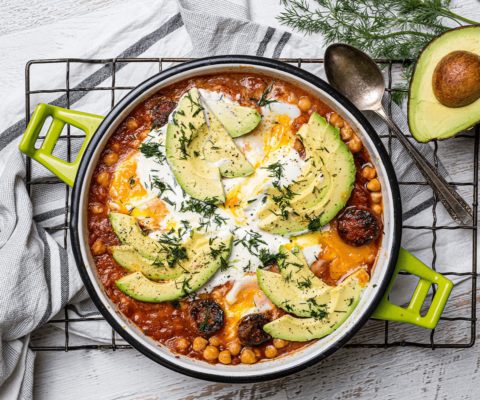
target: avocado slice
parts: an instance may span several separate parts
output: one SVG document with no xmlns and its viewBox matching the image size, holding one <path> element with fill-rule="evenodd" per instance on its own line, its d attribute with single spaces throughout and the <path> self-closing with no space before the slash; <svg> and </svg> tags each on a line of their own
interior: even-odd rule
<svg viewBox="0 0 480 400">
<path fill-rule="evenodd" d="M 227 177 L 242 177 L 250 175 L 255 171 L 253 167 L 248 161 L 219 121 L 212 113 L 208 113 L 210 124 L 210 138 L 205 142 L 203 152 L 205 160 L 210 163 L 217 165 L 222 176 Z"/>
<path fill-rule="evenodd" d="M 344 207 L 350 196 L 354 184 L 356 171 L 352 153 L 340 138 L 338 129 L 328 124 L 326 120 L 317 113 L 313 113 L 308 124 L 308 132 L 304 131 L 302 137 L 306 150 L 312 155 L 309 160 L 313 168 L 320 168 L 324 176 L 324 181 L 312 181 L 317 182 L 313 189 L 311 184 L 301 193 L 290 201 L 290 206 L 285 208 L 288 214 L 287 219 L 274 208 L 268 215 L 264 208 L 259 214 L 260 221 L 258 227 L 269 232 L 284 235 L 297 233 L 309 229 L 309 224 L 313 223 L 316 229 L 326 224 Z M 267 206 L 272 204 L 267 202 Z"/>
<path fill-rule="evenodd" d="M 433 74 L 439 62 L 448 54 L 457 50 L 468 51 L 475 54 L 480 55 L 480 26 L 467 26 L 450 30 L 438 36 L 428 44 L 419 56 L 415 65 L 409 89 L 408 114 L 408 120 L 410 131 L 416 140 L 420 142 L 427 142 L 433 140 L 443 140 L 453 137 L 462 131 L 471 127 L 480 121 L 480 98 L 469 105 L 457 108 L 448 107 L 440 103 L 434 95 L 433 86 Z"/>
<path fill-rule="evenodd" d="M 322 319 L 310 318 L 301 319 L 293 317 L 289 315 L 285 315 L 265 325 L 264 330 L 275 338 L 293 341 L 305 341 L 322 338 L 332 333 L 345 322 L 352 313 L 359 303 L 364 284 L 361 282 L 368 278 L 368 274 L 363 270 L 359 270 L 353 274 L 338 286 L 331 291 L 338 295 L 338 300 L 334 310 L 328 317 Z"/>
<path fill-rule="evenodd" d="M 174 268 L 170 268 L 167 262 L 156 262 L 143 257 L 131 246 L 114 246 L 112 249 L 112 256 L 119 265 L 132 272 L 139 271 L 141 272 L 150 279 L 173 279 L 182 275 L 186 271 L 178 265 L 175 265 Z"/>
<path fill-rule="evenodd" d="M 191 89 L 180 101 L 174 117 L 174 123 L 168 124 L 165 143 L 166 155 L 172 170 L 178 182 L 185 192 L 199 200 L 214 204 L 225 203 L 225 196 L 218 166 L 207 163 L 203 156 L 203 146 L 209 135 L 208 129 L 203 111 L 199 101 L 199 95 L 197 89 Z"/>
<path fill-rule="evenodd" d="M 196 256 L 191 260 L 189 271 L 178 278 L 162 282 L 155 282 L 148 279 L 143 273 L 138 271 L 128 275 L 116 281 L 117 287 L 123 292 L 134 299 L 146 302 L 158 303 L 176 300 L 184 296 L 197 290 L 208 281 L 213 274 L 219 269 L 222 263 L 222 259 L 227 260 L 231 252 L 233 235 L 229 235 L 226 239 L 215 239 L 212 243 L 200 248 Z M 214 258 L 211 253 L 212 248 L 218 252 Z"/>
<path fill-rule="evenodd" d="M 332 295 L 333 287 L 327 285 L 312 273 L 304 259 L 296 256 L 282 245 L 279 252 L 285 256 L 279 264 L 280 274 L 261 269 L 257 269 L 257 281 L 261 289 L 274 304 L 288 312 L 304 317 L 308 317 L 322 315 L 326 313 L 331 313 L 334 309 L 338 300 L 338 296 Z"/>
<path fill-rule="evenodd" d="M 261 119 L 261 116 L 256 109 L 223 102 L 208 101 L 206 104 L 207 108 L 211 111 L 220 122 L 232 138 L 239 137 L 251 132 L 259 123 Z"/>
<path fill-rule="evenodd" d="M 172 267 L 165 261 L 157 260 L 153 261 L 142 256 L 137 252 L 133 246 L 112 246 L 112 256 L 119 265 L 132 272 L 139 271 L 150 279 L 174 279 L 182 275 L 187 271 L 188 265 L 184 265 L 189 260 L 177 263 Z M 195 233 L 192 238 L 188 238 L 182 246 L 185 247 L 189 259 L 193 258 L 196 254 L 199 247 L 205 246 L 208 240 L 204 234 Z"/>
<path fill-rule="evenodd" d="M 137 219 L 129 215 L 119 213 L 109 212 L 110 219 L 113 229 L 120 240 L 124 245 L 131 246 L 143 257 L 150 260 L 159 262 L 166 261 L 168 249 L 167 248 L 145 234 L 138 224 Z"/>
</svg>

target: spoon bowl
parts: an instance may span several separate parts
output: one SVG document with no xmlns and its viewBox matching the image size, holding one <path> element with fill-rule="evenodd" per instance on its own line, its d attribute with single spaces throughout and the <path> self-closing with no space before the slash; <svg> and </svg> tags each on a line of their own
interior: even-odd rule
<svg viewBox="0 0 480 400">
<path fill-rule="evenodd" d="M 381 100 L 385 91 L 385 81 L 381 70 L 371 57 L 358 49 L 348 44 L 339 43 L 331 45 L 326 49 L 325 56 L 325 70 L 328 81 L 333 87 L 343 94 L 361 110 L 374 110 L 378 108 L 378 104 Z"/>
<path fill-rule="evenodd" d="M 459 224 L 467 224 L 473 220 L 473 213 L 470 207 L 464 200 L 446 181 L 407 138 L 393 121 L 382 106 L 382 101 L 385 91 L 385 81 L 381 70 L 372 58 L 360 50 L 350 45 L 339 43 L 328 46 L 325 53 L 325 70 L 327 78 L 330 84 L 363 111 L 369 110 L 374 112 L 381 117 L 405 149 L 455 222 Z"/>
</svg>

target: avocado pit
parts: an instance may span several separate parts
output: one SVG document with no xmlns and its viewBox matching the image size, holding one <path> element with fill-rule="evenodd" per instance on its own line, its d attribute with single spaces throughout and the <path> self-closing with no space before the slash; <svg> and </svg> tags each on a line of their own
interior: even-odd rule
<svg viewBox="0 0 480 400">
<path fill-rule="evenodd" d="M 480 56 L 468 51 L 453 51 L 442 58 L 436 67 L 433 76 L 433 89 L 435 96 L 439 102 L 448 107 L 453 108 L 465 107 L 480 98 Z"/>
</svg>

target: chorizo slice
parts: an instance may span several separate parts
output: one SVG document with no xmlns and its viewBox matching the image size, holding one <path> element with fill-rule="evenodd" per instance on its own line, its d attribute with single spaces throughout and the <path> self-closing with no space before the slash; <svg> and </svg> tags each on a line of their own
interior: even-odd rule
<svg viewBox="0 0 480 400">
<path fill-rule="evenodd" d="M 363 186 L 357 183 L 355 183 L 353 191 L 347 204 L 347 207 L 358 206 L 368 207 L 370 196 L 370 195 L 367 189 Z"/>
<path fill-rule="evenodd" d="M 246 345 L 250 345 L 254 346 L 259 345 L 271 339 L 271 336 L 263 330 L 264 325 L 270 322 L 263 314 L 251 314 L 244 317 L 238 322 L 237 329 L 237 334 L 242 344 Z"/>
<path fill-rule="evenodd" d="M 359 206 L 347 208 L 345 211 L 338 219 L 338 232 L 343 241 L 350 245 L 358 247 L 370 243 L 378 238 L 383 230 L 383 225 L 381 219 L 370 208 Z"/>
<path fill-rule="evenodd" d="M 193 320 L 196 332 L 204 334 L 212 333 L 218 331 L 223 326 L 224 318 L 224 313 L 222 309 L 214 302 L 210 300 L 203 300 L 195 304 L 191 309 L 190 315 Z"/>
<path fill-rule="evenodd" d="M 171 113 L 177 105 L 177 101 L 171 101 L 163 98 L 153 107 L 151 112 L 152 120 L 152 126 L 159 127 L 163 126 L 168 123 L 168 118 Z"/>
</svg>

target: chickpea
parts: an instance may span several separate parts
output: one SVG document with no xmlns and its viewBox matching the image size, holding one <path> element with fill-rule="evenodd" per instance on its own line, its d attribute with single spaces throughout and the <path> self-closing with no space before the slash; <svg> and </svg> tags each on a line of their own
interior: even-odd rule
<svg viewBox="0 0 480 400">
<path fill-rule="evenodd" d="M 302 97 L 298 102 L 298 108 L 302 111 L 306 112 L 307 111 L 311 108 L 312 104 L 309 98 L 307 97 Z"/>
<path fill-rule="evenodd" d="M 345 124 L 343 128 L 341 128 L 340 133 L 341 138 L 343 141 L 347 141 L 351 139 L 353 136 L 354 132 L 350 125 L 346 124 Z"/>
<path fill-rule="evenodd" d="M 228 349 L 233 356 L 235 356 L 239 354 L 241 350 L 241 346 L 240 343 L 234 342 L 233 343 L 229 343 L 227 347 L 228 347 Z"/>
<path fill-rule="evenodd" d="M 356 153 L 360 151 L 362 148 L 362 143 L 358 135 L 354 134 L 353 133 L 352 139 L 348 142 L 348 146 L 350 150 L 352 153 Z"/>
<path fill-rule="evenodd" d="M 203 354 L 204 358 L 209 361 L 212 361 L 218 358 L 219 354 L 219 350 L 217 347 L 213 346 L 207 346 L 204 351 Z"/>
<path fill-rule="evenodd" d="M 148 135 L 150 131 L 149 130 L 145 130 L 140 134 L 140 138 L 139 139 L 143 141 Z"/>
<path fill-rule="evenodd" d="M 209 339 L 209 343 L 213 346 L 217 346 L 216 347 L 220 346 L 220 342 L 221 343 L 219 339 L 215 336 L 214 336 Z"/>
<path fill-rule="evenodd" d="M 370 180 L 376 177 L 376 169 L 369 166 L 365 166 L 362 171 L 362 176 L 367 179 Z"/>
<path fill-rule="evenodd" d="M 288 96 L 288 102 L 292 104 L 297 104 L 298 102 L 298 98 L 295 93 L 291 92 L 290 92 Z"/>
<path fill-rule="evenodd" d="M 201 337 L 196 337 L 193 342 L 193 346 L 192 347 L 194 351 L 198 352 L 203 351 L 206 347 L 208 343 L 208 342 L 205 338 Z"/>
<path fill-rule="evenodd" d="M 286 347 L 289 343 L 289 341 L 281 339 L 279 339 L 275 338 L 273 341 L 273 345 L 278 349 L 280 349 Z"/>
<path fill-rule="evenodd" d="M 98 240 L 93 244 L 92 249 L 92 251 L 94 255 L 101 255 L 105 253 L 106 251 L 106 247 L 104 243 L 102 241 Z"/>
<path fill-rule="evenodd" d="M 339 128 L 343 128 L 345 123 L 342 117 L 340 117 L 337 113 L 333 113 L 330 117 L 329 123 L 334 126 Z"/>
<path fill-rule="evenodd" d="M 93 214 L 98 214 L 96 215 L 103 213 L 105 210 L 104 206 L 100 204 L 95 204 L 97 205 L 92 206 L 91 210 Z"/>
<path fill-rule="evenodd" d="M 374 204 L 373 206 L 372 204 L 372 209 L 376 214 L 381 215 L 382 211 L 382 208 L 380 204 Z"/>
<path fill-rule="evenodd" d="M 260 350 L 261 349 L 259 349 L 256 347 L 254 347 L 253 350 L 257 359 L 260 358 L 261 358 L 262 354 Z"/>
<path fill-rule="evenodd" d="M 265 354 L 267 358 L 273 358 L 277 356 L 278 352 L 277 348 L 273 346 L 268 346 L 265 350 Z"/>
<path fill-rule="evenodd" d="M 103 159 L 104 163 L 108 166 L 112 166 L 113 165 L 117 162 L 119 157 L 117 153 L 110 153 L 106 155 L 105 155 Z"/>
<path fill-rule="evenodd" d="M 380 202 L 382 198 L 382 194 L 379 192 L 375 192 L 371 193 L 371 199 L 372 203 L 376 204 L 380 203 Z"/>
<path fill-rule="evenodd" d="M 141 142 L 138 140 L 134 140 L 132 144 L 133 147 L 138 148 L 140 146 Z"/>
<path fill-rule="evenodd" d="M 303 153 L 304 155 L 305 149 L 305 148 L 301 140 L 297 138 L 296 138 L 294 142 L 293 147 L 298 153 Z"/>
<path fill-rule="evenodd" d="M 245 364 L 252 364 L 256 362 L 257 360 L 256 354 L 250 349 L 244 349 L 241 354 L 240 357 L 242 363 Z"/>
<path fill-rule="evenodd" d="M 104 187 L 107 187 L 109 184 L 110 179 L 110 175 L 108 172 L 104 172 L 100 174 L 99 174 L 97 178 L 97 183 Z"/>
<path fill-rule="evenodd" d="M 373 179 L 369 182 L 368 181 L 367 186 L 366 184 L 368 190 L 372 192 L 376 192 L 380 190 L 381 186 L 380 187 L 380 183 L 377 178 Z"/>
<path fill-rule="evenodd" d="M 120 144 L 118 143 L 113 143 L 111 146 L 111 150 L 114 152 L 118 153 L 120 150 Z"/>
<path fill-rule="evenodd" d="M 138 126 L 138 124 L 134 118 L 129 118 L 126 123 L 127 129 L 132 130 L 136 129 Z"/>
<path fill-rule="evenodd" d="M 231 355 L 231 354 L 228 350 L 224 350 L 219 353 L 218 359 L 220 363 L 225 364 L 230 364 L 232 360 Z"/>
<path fill-rule="evenodd" d="M 183 350 L 187 349 L 190 345 L 190 343 L 187 339 L 183 338 L 178 338 L 175 343 L 176 348 L 179 350 Z"/>
</svg>

